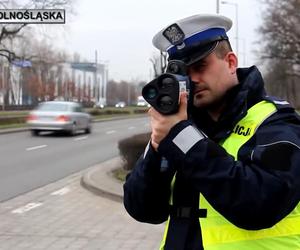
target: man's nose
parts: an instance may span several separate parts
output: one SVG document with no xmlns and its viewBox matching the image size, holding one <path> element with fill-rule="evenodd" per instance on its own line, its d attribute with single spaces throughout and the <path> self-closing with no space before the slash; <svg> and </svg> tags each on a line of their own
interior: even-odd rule
<svg viewBox="0 0 300 250">
<path fill-rule="evenodd" d="M 195 72 L 190 72 L 189 74 L 191 81 L 192 81 L 196 84 L 201 82 L 201 75 L 199 73 Z"/>
</svg>

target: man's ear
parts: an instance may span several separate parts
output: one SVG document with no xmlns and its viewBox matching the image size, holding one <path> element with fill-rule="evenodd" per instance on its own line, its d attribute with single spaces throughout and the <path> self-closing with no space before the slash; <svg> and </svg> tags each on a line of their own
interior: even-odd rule
<svg viewBox="0 0 300 250">
<path fill-rule="evenodd" d="M 232 74 L 236 73 L 236 70 L 238 66 L 238 59 L 234 52 L 228 52 L 225 57 L 225 61 L 228 63 L 229 69 Z"/>
</svg>

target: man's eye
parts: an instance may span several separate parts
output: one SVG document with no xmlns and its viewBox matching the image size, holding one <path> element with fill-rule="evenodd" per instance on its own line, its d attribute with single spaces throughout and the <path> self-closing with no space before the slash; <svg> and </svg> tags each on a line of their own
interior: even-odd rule
<svg viewBox="0 0 300 250">
<path fill-rule="evenodd" d="M 191 71 L 195 71 L 193 72 L 197 71 L 198 72 L 204 70 L 206 66 L 206 63 L 204 62 L 198 62 L 200 63 L 196 63 L 189 68 L 190 73 Z"/>
<path fill-rule="evenodd" d="M 207 66 L 205 65 L 207 64 L 203 63 L 198 65 L 197 64 L 196 69 L 201 70 L 202 70 Z"/>
</svg>

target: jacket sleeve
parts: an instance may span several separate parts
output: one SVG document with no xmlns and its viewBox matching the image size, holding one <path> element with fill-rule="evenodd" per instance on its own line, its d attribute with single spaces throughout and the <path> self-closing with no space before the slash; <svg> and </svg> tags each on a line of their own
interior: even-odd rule
<svg viewBox="0 0 300 250">
<path fill-rule="evenodd" d="M 124 205 L 127 211 L 132 217 L 141 222 L 144 222 L 156 224 L 164 222 L 168 218 L 169 212 L 170 186 L 175 170 L 169 166 L 163 170 L 161 164 L 166 164 L 160 155 L 154 150 L 149 142 L 144 154 L 140 157 L 131 173 L 127 177 L 124 186 Z"/>
<path fill-rule="evenodd" d="M 178 167 L 177 171 L 198 191 L 202 193 L 212 206 L 227 219 L 237 226 L 245 229 L 254 230 L 271 227 L 291 212 L 300 200 L 300 163 L 299 134 L 300 128 L 299 123 L 290 125 L 286 122 L 270 122 L 260 127 L 256 133 L 255 138 L 251 138 L 252 147 L 243 146 L 240 150 L 244 154 L 236 160 L 220 146 L 208 138 L 188 121 L 183 121 L 173 127 L 167 137 L 160 143 L 158 151 L 167 158 L 169 162 L 176 162 Z"/>
</svg>

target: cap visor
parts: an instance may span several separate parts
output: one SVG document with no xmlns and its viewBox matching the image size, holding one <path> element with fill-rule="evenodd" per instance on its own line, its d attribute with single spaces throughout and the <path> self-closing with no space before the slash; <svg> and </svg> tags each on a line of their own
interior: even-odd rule
<svg viewBox="0 0 300 250">
<path fill-rule="evenodd" d="M 190 59 L 185 62 L 187 66 L 189 66 L 195 63 L 204 58 L 213 52 L 217 46 L 218 42 L 218 41 L 211 43 L 204 48 L 199 49 L 199 52 L 193 53 L 193 55 L 188 58 Z"/>
<path fill-rule="evenodd" d="M 169 60 L 179 60 L 184 61 L 187 66 L 189 66 L 193 64 L 207 56 L 212 52 L 213 52 L 216 47 L 218 43 L 218 41 L 216 41 L 200 46 L 194 47 L 189 49 L 175 54 L 169 57 Z"/>
</svg>

